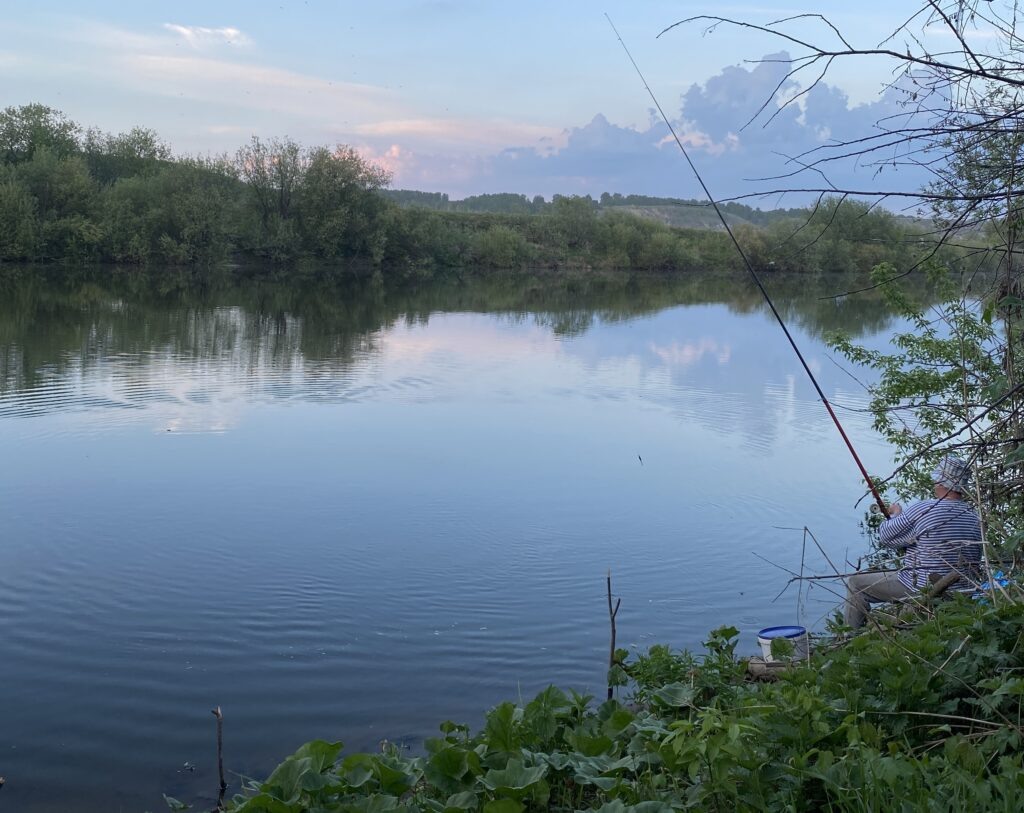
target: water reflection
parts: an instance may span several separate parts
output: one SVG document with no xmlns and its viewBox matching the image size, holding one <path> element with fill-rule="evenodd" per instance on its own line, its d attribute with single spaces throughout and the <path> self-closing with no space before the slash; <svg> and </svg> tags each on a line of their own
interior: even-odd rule
<svg viewBox="0 0 1024 813">
<path fill-rule="evenodd" d="M 526 339 L 506 333 L 452 336 L 460 355 L 514 354 L 517 341 L 526 353 L 545 352 L 546 340 L 584 337 L 597 323 L 608 327 L 675 306 L 687 306 L 690 320 L 695 306 L 716 303 L 729 313 L 764 313 L 763 301 L 742 281 L 710 277 L 668 281 L 654 277 L 593 280 L 491 276 L 392 286 L 372 277 L 336 274 L 295 284 L 270 280 L 195 280 L 169 272 L 77 279 L 64 272 L 10 268 L 0 276 L 0 394 L 6 395 L 0 415 L 31 415 L 59 408 L 137 408 L 141 403 L 197 401 L 244 380 L 249 395 L 319 399 L 348 397 L 355 385 L 349 373 L 368 364 L 382 352 L 382 337 L 389 333 L 388 354 L 424 353 L 441 338 L 409 330 L 426 327 L 437 313 L 500 313 L 503 325 L 532 324 L 543 331 Z M 820 280 L 775 279 L 772 284 L 785 317 L 816 338 L 836 329 L 855 334 L 879 332 L 889 317 L 870 296 L 824 301 L 821 297 L 854 283 L 840 278 Z M 657 338 L 620 331 L 604 331 L 585 351 L 614 356 L 630 353 L 643 360 L 652 352 L 670 367 L 689 364 L 708 353 L 724 364 L 730 353 L 727 337 L 717 336 L 713 310 L 704 325 L 685 325 L 688 338 L 680 338 L 678 323 Z M 31 394 L 38 389 L 53 397 L 44 402 Z"/>
<path fill-rule="evenodd" d="M 749 633 L 767 620 L 791 622 L 799 610 L 770 602 L 786 579 L 757 556 L 793 569 L 801 566 L 800 538 L 787 528 L 809 525 L 838 562 L 858 545 L 858 477 L 784 340 L 745 280 L 489 276 L 394 284 L 367 277 L 321 274 L 298 283 L 264 278 L 196 280 L 170 272 L 78 277 L 23 268 L 0 275 L 0 496 L 6 554 L 0 573 L 1 695 L 6 739 L 4 800 L 18 811 L 157 809 L 163 792 L 193 798 L 212 790 L 208 708 L 220 704 L 230 716 L 229 769 L 258 776 L 303 740 L 323 735 L 365 749 L 385 737 L 418 743 L 446 718 L 478 723 L 488 705 L 553 683 L 599 691 L 608 650 L 602 579 L 610 567 L 624 600 L 618 630 L 625 646 L 698 645 L 707 629 L 729 621 Z M 847 282 L 772 279 L 772 290 L 831 399 L 861 407 L 864 397 L 828 359 L 819 337 L 838 327 L 878 343 L 890 319 L 870 297 L 820 300 Z M 847 427 L 870 466 L 888 463 L 865 415 L 851 412 Z M 802 620 L 817 623 L 833 601 L 824 594 Z M 201 766 L 196 775 L 179 770 L 185 760 Z M 112 760 L 123 780 L 109 782 Z"/>
</svg>

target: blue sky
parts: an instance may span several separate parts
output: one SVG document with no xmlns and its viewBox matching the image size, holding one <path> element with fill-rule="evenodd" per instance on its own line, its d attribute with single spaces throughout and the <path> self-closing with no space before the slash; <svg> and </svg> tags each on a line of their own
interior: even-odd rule
<svg viewBox="0 0 1024 813">
<path fill-rule="evenodd" d="M 482 192 L 512 191 L 533 194 L 614 192 L 696 196 L 696 188 L 675 148 L 663 143 L 665 128 L 651 119 L 651 104 L 602 14 L 609 12 L 669 114 L 680 127 L 721 196 L 751 190 L 747 178 L 771 174 L 782 165 L 778 154 L 866 128 L 893 103 L 878 96 L 890 65 L 861 63 L 838 68 L 816 98 L 770 127 L 739 130 L 777 80 L 779 67 L 743 62 L 780 51 L 780 43 L 760 35 L 721 29 L 706 36 L 696 24 L 656 37 L 659 31 L 687 15 L 715 13 L 762 22 L 805 11 L 825 13 L 857 41 L 873 46 L 917 6 L 878 2 L 756 3 L 582 1 L 505 3 L 464 0 L 217 2 L 96 2 L 42 2 L 9 5 L 0 24 L 0 107 L 38 101 L 60 109 L 84 125 L 117 132 L 138 125 L 154 128 L 178 153 L 231 153 L 252 136 L 290 136 L 308 144 L 348 143 L 394 172 L 394 186 L 447 192 L 455 197 Z M 911 189 L 921 181 L 907 175 L 899 183 Z"/>
</svg>

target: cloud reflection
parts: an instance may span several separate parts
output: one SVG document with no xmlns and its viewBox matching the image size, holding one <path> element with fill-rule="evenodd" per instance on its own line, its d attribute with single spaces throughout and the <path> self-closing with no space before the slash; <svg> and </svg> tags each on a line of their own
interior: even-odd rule
<svg viewBox="0 0 1024 813">
<path fill-rule="evenodd" d="M 668 345 L 659 345 L 653 342 L 650 345 L 650 351 L 667 365 L 687 367 L 700 361 L 706 356 L 710 356 L 721 365 L 728 363 L 732 353 L 731 345 L 712 338 L 702 338 L 696 341 L 686 342 L 673 342 Z"/>
</svg>

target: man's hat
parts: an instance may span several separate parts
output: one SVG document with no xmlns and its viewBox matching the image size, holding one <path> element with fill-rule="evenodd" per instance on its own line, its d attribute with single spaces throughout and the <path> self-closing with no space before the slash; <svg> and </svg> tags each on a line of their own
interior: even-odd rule
<svg viewBox="0 0 1024 813">
<path fill-rule="evenodd" d="M 940 485 L 950 490 L 963 494 L 967 492 L 971 485 L 971 467 L 964 461 L 951 455 L 945 457 L 931 475 L 935 484 Z"/>
</svg>

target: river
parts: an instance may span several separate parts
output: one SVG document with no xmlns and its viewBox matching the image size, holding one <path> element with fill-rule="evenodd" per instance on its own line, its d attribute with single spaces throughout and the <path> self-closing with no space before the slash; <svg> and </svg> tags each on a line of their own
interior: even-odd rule
<svg viewBox="0 0 1024 813">
<path fill-rule="evenodd" d="M 503 700 L 526 698 L 550 683 L 603 694 L 609 633 L 605 581 L 608 570 L 622 603 L 617 622 L 620 647 L 699 647 L 709 629 L 729 623 L 741 629 L 740 649 L 752 652 L 758 627 L 799 621 L 820 628 L 837 601 L 824 586 L 799 596 L 786 571 L 828 572 L 822 556 L 800 529 L 808 527 L 835 562 L 853 561 L 865 549 L 858 472 L 784 338 L 745 278 L 599 279 L 489 275 L 399 282 L 341 275 L 202 279 L 170 270 L 81 273 L 9 269 L 0 274 L 0 635 L 1 807 L 24 813 L 163 809 L 162 792 L 208 808 L 216 792 L 214 706 L 224 710 L 225 761 L 234 792 L 238 775 L 262 776 L 299 744 L 314 737 L 343 740 L 350 749 L 374 749 L 384 739 L 415 748 L 447 718 L 479 726 L 484 710 Z M 826 350 L 822 336 L 837 327 L 884 347 L 893 322 L 870 296 L 824 299 L 850 282 L 775 279 L 770 288 L 870 470 L 887 473 L 890 453 L 872 433 L 864 388 Z"/>
</svg>

